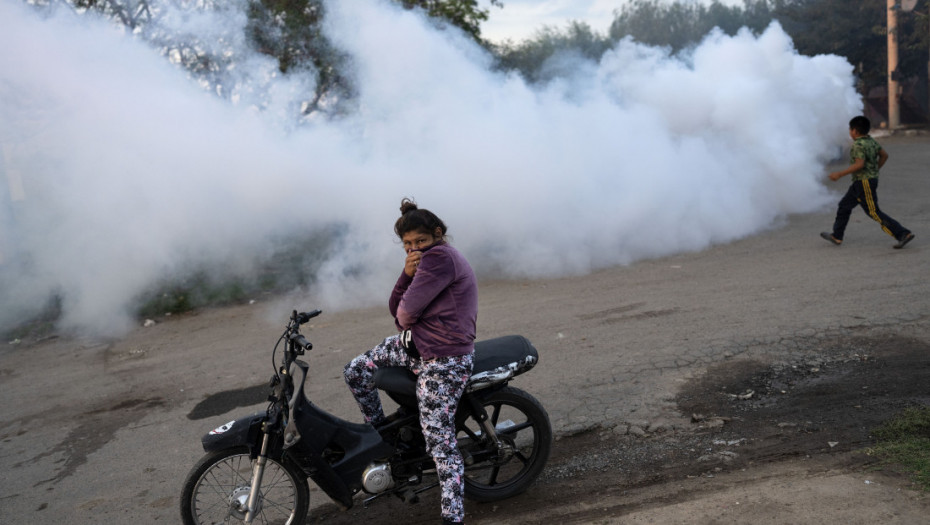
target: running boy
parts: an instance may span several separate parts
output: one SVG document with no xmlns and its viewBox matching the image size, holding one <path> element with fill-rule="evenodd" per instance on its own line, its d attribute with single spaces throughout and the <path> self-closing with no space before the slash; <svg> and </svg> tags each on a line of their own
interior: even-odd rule
<svg viewBox="0 0 930 525">
<path fill-rule="evenodd" d="M 877 190 L 879 171 L 889 157 L 886 151 L 869 134 L 871 125 L 869 119 L 864 116 L 856 116 L 849 123 L 849 135 L 854 140 L 850 153 L 850 166 L 844 170 L 830 173 L 829 178 L 835 182 L 846 175 L 852 175 L 852 183 L 844 196 L 839 202 L 832 232 L 821 232 L 821 237 L 836 245 L 841 245 L 852 210 L 858 205 L 874 220 L 880 224 L 883 230 L 898 241 L 893 247 L 897 249 L 902 248 L 916 236 L 911 231 L 905 228 L 895 220 L 881 211 L 878 206 Z"/>
</svg>

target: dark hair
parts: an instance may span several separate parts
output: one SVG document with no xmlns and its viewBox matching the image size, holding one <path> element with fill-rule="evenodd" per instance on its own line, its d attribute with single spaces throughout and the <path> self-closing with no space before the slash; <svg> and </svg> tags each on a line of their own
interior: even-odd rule
<svg viewBox="0 0 930 525">
<path fill-rule="evenodd" d="M 849 128 L 854 130 L 860 135 L 866 135 L 869 133 L 871 126 L 870 120 L 867 117 L 859 115 L 850 120 L 849 124 Z"/>
<path fill-rule="evenodd" d="M 441 237 L 445 236 L 447 229 L 443 221 L 430 211 L 425 209 L 420 209 L 414 201 L 405 197 L 400 205 L 401 216 L 395 223 L 394 230 L 397 235 L 402 238 L 404 234 L 413 231 L 420 231 L 433 235 L 438 228 L 441 232 Z"/>
</svg>

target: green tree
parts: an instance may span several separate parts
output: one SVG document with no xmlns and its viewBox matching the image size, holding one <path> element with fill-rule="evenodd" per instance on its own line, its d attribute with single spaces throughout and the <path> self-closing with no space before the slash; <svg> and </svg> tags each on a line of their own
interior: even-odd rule
<svg viewBox="0 0 930 525">
<path fill-rule="evenodd" d="M 320 0 L 246 0 L 248 20 L 246 34 L 255 49 L 276 59 L 280 72 L 311 71 L 316 75 L 316 90 L 308 95 L 302 110 L 305 114 L 320 111 L 338 113 L 351 106 L 355 91 L 347 74 L 349 58 L 328 41 L 322 30 L 322 23 L 325 18 L 325 4 Z M 225 39 L 195 35 L 169 35 L 157 22 L 163 11 L 162 5 L 168 1 L 173 8 L 188 9 L 232 9 L 236 6 L 220 0 L 188 0 L 182 3 L 169 0 L 60 0 L 77 12 L 93 10 L 129 28 L 133 32 L 150 41 L 218 93 L 230 93 L 232 88 L 222 85 L 223 72 L 237 59 L 225 41 L 235 41 L 234 34 Z M 479 26 L 488 19 L 488 9 L 482 9 L 476 0 L 393 0 L 407 9 L 421 9 L 440 24 L 458 28 L 482 44 Z M 54 0 L 25 0 L 40 8 L 49 6 Z M 491 6 L 502 7 L 501 0 L 491 0 Z"/>
<path fill-rule="evenodd" d="M 870 0 L 838 3 L 831 0 L 797 0 L 781 8 L 778 14 L 782 25 L 792 38 L 798 51 L 805 55 L 834 54 L 845 57 L 854 65 L 862 82 L 867 85 L 873 85 L 884 79 L 883 69 L 886 62 L 886 33 L 885 0 Z"/>
<path fill-rule="evenodd" d="M 758 33 L 772 21 L 772 3 L 765 0 L 745 0 L 743 7 L 725 5 L 715 0 L 711 4 L 674 2 L 668 3 L 661 0 L 635 0 L 618 9 L 609 30 L 610 39 L 616 41 L 629 37 L 638 42 L 654 46 L 669 47 L 674 53 L 699 42 L 715 27 L 728 34 L 735 34 L 740 28 L 746 27 Z"/>
<path fill-rule="evenodd" d="M 312 71 L 316 76 L 316 88 L 302 108 L 304 114 L 314 113 L 324 107 L 331 107 L 335 111 L 341 111 L 354 95 L 354 88 L 345 73 L 349 58 L 332 45 L 322 32 L 322 24 L 325 14 L 321 0 L 249 0 L 247 34 L 254 46 L 259 52 L 276 58 L 281 72 L 286 73 L 303 70 Z"/>
<path fill-rule="evenodd" d="M 860 93 L 867 98 L 872 88 L 887 86 L 887 0 L 862 0 L 855 2 L 839 0 L 793 0 L 783 5 L 775 12 L 786 31 L 793 39 L 797 50 L 804 55 L 833 54 L 845 57 L 854 67 L 858 78 Z M 917 9 L 909 13 L 898 12 L 899 61 L 897 70 L 902 80 L 909 79 L 923 83 L 927 78 L 928 46 L 928 34 L 927 19 L 928 0 L 918 0 Z M 915 102 L 920 103 L 927 102 L 925 94 Z"/>
<path fill-rule="evenodd" d="M 697 43 L 716 27 L 732 35 L 742 27 L 748 27 L 755 31 L 763 30 L 772 20 L 772 5 L 782 4 L 782 0 L 745 0 L 743 8 L 728 6 L 716 1 L 708 5 L 699 3 L 667 2 L 663 0 L 635 0 L 618 9 L 607 35 L 600 35 L 582 22 L 572 22 L 562 30 L 544 26 L 529 39 L 519 43 L 505 42 L 494 47 L 501 68 L 519 71 L 524 77 L 533 82 L 545 82 L 558 75 L 559 70 L 551 67 L 556 58 L 572 55 L 595 61 L 608 49 L 624 38 L 630 38 L 643 44 L 670 48 L 674 53 Z"/>
<path fill-rule="evenodd" d="M 887 1 L 882 0 L 744 0 L 742 6 L 727 6 L 716 0 L 710 3 L 656 0 L 633 0 L 616 11 L 606 41 L 597 35 L 591 36 L 573 25 L 563 31 L 545 28 L 530 39 L 516 44 L 511 42 L 495 47 L 502 67 L 518 70 L 530 81 L 547 81 L 553 74 L 547 67 L 551 58 L 573 48 L 586 58 L 596 59 L 607 47 L 624 38 L 678 52 L 696 44 L 715 27 L 732 36 L 743 26 L 758 34 L 776 19 L 792 38 L 798 52 L 805 55 L 832 54 L 843 56 L 854 66 L 862 95 L 867 96 L 872 88 L 885 86 L 887 79 Z M 918 0 L 914 11 L 898 13 L 899 58 L 898 74 L 909 86 L 918 83 L 926 87 L 928 56 L 928 15 L 930 0 Z M 927 99 L 926 89 L 913 91 L 912 106 L 916 100 L 918 112 Z M 595 47 L 587 43 L 599 42 Z"/>
<path fill-rule="evenodd" d="M 519 71 L 529 82 L 546 82 L 557 76 L 560 70 L 550 67 L 556 57 L 570 57 L 576 60 L 584 59 L 597 61 L 604 52 L 611 47 L 612 43 L 607 37 L 599 34 L 584 22 L 572 21 L 562 30 L 549 26 L 541 27 L 530 39 L 516 43 L 508 41 L 491 47 L 498 57 L 498 68 Z"/>
<path fill-rule="evenodd" d="M 432 18 L 446 22 L 463 30 L 477 41 L 481 43 L 481 34 L 480 25 L 488 19 L 489 11 L 478 6 L 477 0 L 394 0 L 400 2 L 404 7 L 410 9 L 421 8 Z M 490 0 L 491 6 L 504 7 L 500 0 Z"/>
</svg>

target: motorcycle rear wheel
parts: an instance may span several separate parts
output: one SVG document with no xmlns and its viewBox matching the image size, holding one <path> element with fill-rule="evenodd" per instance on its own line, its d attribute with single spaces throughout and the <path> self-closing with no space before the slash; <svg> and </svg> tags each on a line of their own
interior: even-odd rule
<svg viewBox="0 0 930 525">
<path fill-rule="evenodd" d="M 184 483 L 180 503 L 181 516 L 184 525 L 204 525 L 220 523 L 233 523 L 244 519 L 243 507 L 248 498 L 252 473 L 252 464 L 247 447 L 236 447 L 207 454 L 193 467 Z M 259 508 L 252 523 L 259 524 L 279 524 L 292 525 L 303 524 L 307 518 L 309 503 L 309 489 L 305 476 L 299 468 L 286 459 L 282 463 L 268 458 L 263 475 Z"/>
<path fill-rule="evenodd" d="M 473 501 L 484 502 L 499 501 L 524 492 L 535 480 L 542 471 L 550 454 L 552 442 L 551 424 L 547 413 L 540 403 L 530 394 L 514 387 L 505 387 L 484 398 L 481 402 L 507 452 L 503 457 L 488 455 L 490 444 L 485 443 L 479 423 L 471 414 L 458 425 L 457 439 L 465 457 L 482 458 L 465 467 L 465 496 Z"/>
</svg>

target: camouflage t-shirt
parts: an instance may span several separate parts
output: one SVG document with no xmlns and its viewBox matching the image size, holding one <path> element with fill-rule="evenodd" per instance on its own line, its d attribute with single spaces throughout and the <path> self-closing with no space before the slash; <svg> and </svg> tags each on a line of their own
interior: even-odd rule
<svg viewBox="0 0 930 525">
<path fill-rule="evenodd" d="M 858 159 L 864 159 L 865 163 L 863 168 L 852 174 L 852 181 L 859 181 L 872 178 L 877 178 L 879 174 L 879 153 L 882 149 L 881 145 L 870 136 L 866 135 L 855 139 L 850 152 L 850 164 L 854 163 Z"/>
</svg>

